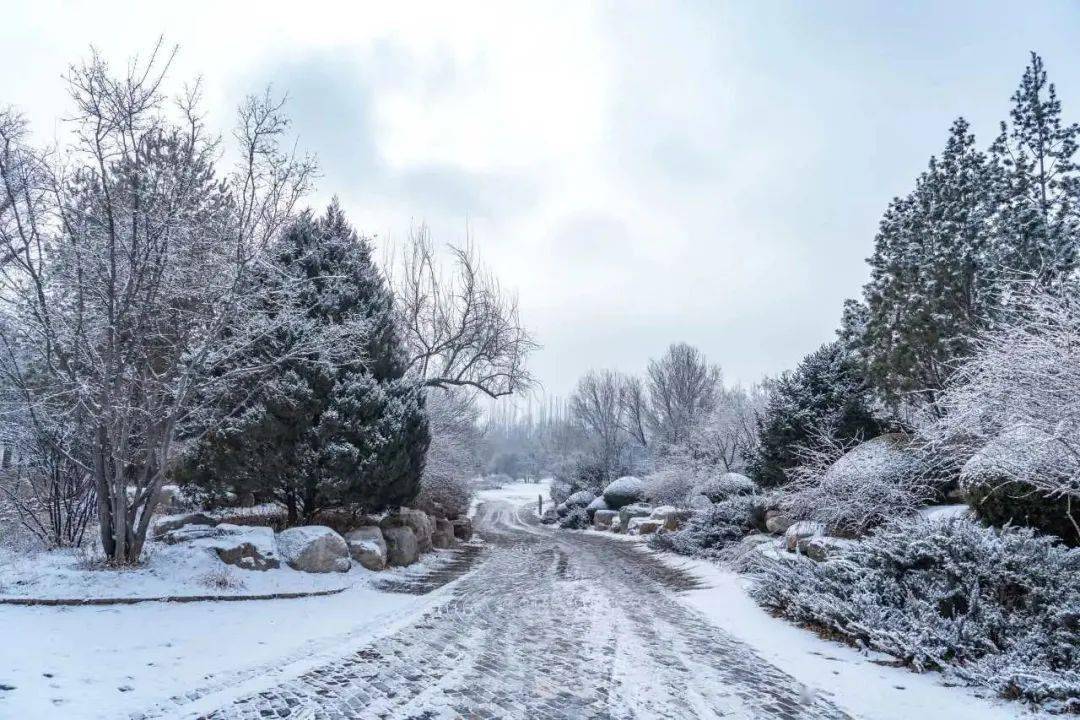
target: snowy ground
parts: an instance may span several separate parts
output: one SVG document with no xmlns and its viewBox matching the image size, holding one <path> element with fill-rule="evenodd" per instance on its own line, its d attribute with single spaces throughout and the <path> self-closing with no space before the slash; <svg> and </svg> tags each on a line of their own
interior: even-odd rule
<svg viewBox="0 0 1080 720">
<path fill-rule="evenodd" d="M 157 603 L 109 607 L 0 607 L 0 718 L 213 718 L 221 720 L 273 717 L 304 718 L 604 718 L 826 718 L 992 720 L 1024 716 L 1021 705 L 978 698 L 965 689 L 942 687 L 938 677 L 875 664 L 872 658 L 766 615 L 745 593 L 745 580 L 708 563 L 655 554 L 639 544 L 597 533 L 554 530 L 536 523 L 537 495 L 548 496 L 546 482 L 485 491 L 476 505 L 475 523 L 485 540 L 473 571 L 426 596 L 380 592 L 361 577 L 339 595 L 299 600 L 175 604 Z"/>
</svg>

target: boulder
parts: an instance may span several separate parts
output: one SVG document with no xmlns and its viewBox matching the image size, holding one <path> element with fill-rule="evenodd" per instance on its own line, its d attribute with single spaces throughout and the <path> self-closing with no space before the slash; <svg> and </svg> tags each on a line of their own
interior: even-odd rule
<svg viewBox="0 0 1080 720">
<path fill-rule="evenodd" d="M 473 533 L 473 527 L 471 518 L 460 518 L 452 521 L 454 538 L 464 542 L 471 540 Z"/>
<path fill-rule="evenodd" d="M 375 526 L 363 526 L 346 533 L 344 537 L 352 559 L 368 570 L 380 570 L 385 568 L 387 564 L 387 544 L 379 527 Z"/>
<path fill-rule="evenodd" d="M 819 562 L 823 561 L 836 554 L 837 552 L 850 545 L 851 541 L 838 538 L 823 536 L 814 536 L 799 541 L 798 547 L 800 552 L 810 558 Z"/>
<path fill-rule="evenodd" d="M 434 548 L 441 549 L 445 549 L 449 548 L 453 545 L 455 537 L 454 532 L 454 526 L 451 521 L 441 518 L 434 518 L 435 530 L 432 534 L 432 544 Z"/>
<path fill-rule="evenodd" d="M 663 522 L 659 520 L 648 517 L 631 517 L 627 526 L 627 534 L 632 535 L 643 535 L 654 534 L 663 527 Z"/>
<path fill-rule="evenodd" d="M 299 571 L 316 573 L 337 572 L 347 572 L 351 565 L 349 548 L 344 538 L 329 527 L 321 526 L 300 526 L 281 531 L 276 538 L 279 552 L 289 567 Z"/>
<path fill-rule="evenodd" d="M 591 521 L 594 517 L 595 513 L 600 510 L 610 510 L 603 498 L 603 496 L 596 496 L 586 507 L 586 511 Z"/>
<path fill-rule="evenodd" d="M 588 490 L 582 490 L 572 494 L 562 503 L 567 509 L 571 509 L 575 507 L 586 507 L 590 505 L 597 496 Z"/>
<path fill-rule="evenodd" d="M 632 476 L 623 476 L 612 482 L 604 489 L 603 498 L 609 508 L 617 510 L 641 500 L 644 496 L 645 487 L 642 479 Z"/>
<path fill-rule="evenodd" d="M 765 512 L 765 524 L 766 528 L 770 533 L 779 534 L 783 533 L 793 524 L 792 520 L 777 509 L 770 509 Z"/>
<path fill-rule="evenodd" d="M 609 528 L 610 528 L 611 532 L 618 533 L 623 533 L 623 527 L 621 519 L 617 514 L 616 516 L 612 518 Z"/>
<path fill-rule="evenodd" d="M 558 521 L 559 516 L 556 508 L 549 506 L 544 512 L 541 517 L 541 522 L 547 524 L 552 524 Z"/>
<path fill-rule="evenodd" d="M 202 513 L 191 513 L 188 514 L 164 517 L 158 520 L 154 525 L 153 536 L 155 539 L 159 539 L 167 533 L 180 528 L 186 525 L 192 525 L 213 526 L 217 524 L 216 520 Z"/>
<path fill-rule="evenodd" d="M 904 433 L 887 433 L 856 446 L 844 454 L 825 471 L 822 481 L 827 484 L 832 478 L 843 476 L 849 483 L 882 484 L 898 483 L 927 475 L 929 470 L 926 462 L 913 445 L 911 437 Z"/>
<path fill-rule="evenodd" d="M 381 528 L 387 547 L 387 561 L 390 566 L 406 566 L 416 562 L 418 555 L 418 546 L 415 534 L 410 527 L 403 525 L 391 526 Z"/>
<path fill-rule="evenodd" d="M 673 531 L 678 529 L 682 523 L 690 517 L 690 511 L 681 509 L 671 506 L 661 506 L 654 509 L 650 514 L 650 518 L 659 521 L 664 529 L 669 531 Z"/>
<path fill-rule="evenodd" d="M 801 521 L 793 524 L 785 530 L 784 539 L 785 547 L 790 552 L 795 552 L 799 547 L 799 542 L 824 534 L 824 527 L 821 523 L 808 521 Z"/>
<path fill-rule="evenodd" d="M 263 571 L 280 567 L 274 534 L 270 527 L 239 526 L 224 523 L 216 526 L 200 525 L 189 525 L 171 531 L 162 537 L 163 542 L 174 545 L 181 543 L 212 552 L 223 562 L 243 569 Z"/>
<path fill-rule="evenodd" d="M 417 544 L 418 552 L 423 553 L 433 549 L 432 540 L 432 535 L 435 529 L 435 521 L 424 512 L 402 506 L 398 512 L 386 516 L 380 523 L 380 527 L 385 530 L 389 527 L 399 526 L 408 527 L 413 531 Z"/>
<path fill-rule="evenodd" d="M 612 522 L 618 518 L 619 512 L 612 510 L 605 509 L 595 511 L 592 521 L 594 529 L 601 530 L 606 530 L 611 529 Z"/>
<path fill-rule="evenodd" d="M 632 504 L 622 507 L 619 511 L 619 515 L 622 527 L 628 529 L 630 519 L 637 517 L 648 517 L 652 511 L 652 507 L 642 504 Z"/>
</svg>

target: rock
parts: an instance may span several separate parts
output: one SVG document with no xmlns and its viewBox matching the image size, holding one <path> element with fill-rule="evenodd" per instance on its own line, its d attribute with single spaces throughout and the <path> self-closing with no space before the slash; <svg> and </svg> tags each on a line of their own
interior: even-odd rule
<svg viewBox="0 0 1080 720">
<path fill-rule="evenodd" d="M 670 531 L 677 530 L 685 520 L 689 519 L 690 515 L 690 511 L 676 508 L 672 506 L 662 506 L 654 509 L 650 514 L 650 518 L 659 521 L 664 529 Z"/>
<path fill-rule="evenodd" d="M 161 541 L 167 544 L 174 545 L 181 543 L 213 552 L 222 562 L 245 569 L 262 571 L 280 567 L 274 534 L 270 527 L 239 526 L 223 523 L 215 526 L 203 525 L 189 525 L 170 531 L 161 537 Z"/>
<path fill-rule="evenodd" d="M 629 529 L 629 520 L 636 517 L 647 517 L 651 514 L 652 510 L 651 506 L 640 504 L 633 504 L 622 507 L 619 511 L 620 522 L 623 528 Z"/>
<path fill-rule="evenodd" d="M 774 509 L 770 509 L 765 512 L 765 526 L 768 531 L 775 534 L 780 534 L 785 532 L 793 523 L 791 519 L 783 514 L 780 510 Z"/>
<path fill-rule="evenodd" d="M 329 527 L 321 526 L 300 526 L 285 530 L 277 534 L 276 538 L 279 552 L 289 567 L 299 571 L 316 573 L 337 572 L 347 572 L 351 565 L 349 548 L 344 538 Z"/>
<path fill-rule="evenodd" d="M 604 489 L 603 497 L 608 507 L 617 510 L 641 500 L 644 496 L 644 484 L 641 479 L 633 476 L 625 476 L 619 478 L 611 483 Z"/>
<path fill-rule="evenodd" d="M 586 511 L 591 521 L 594 517 L 595 513 L 600 510 L 610 510 L 603 498 L 603 496 L 598 496 L 591 501 L 586 507 Z"/>
<path fill-rule="evenodd" d="M 241 493 L 239 501 L 240 507 L 247 508 L 252 508 L 255 504 L 255 495 L 251 490 Z"/>
<path fill-rule="evenodd" d="M 398 512 L 387 516 L 379 524 L 384 530 L 388 527 L 399 526 L 409 527 L 413 532 L 416 540 L 418 552 L 422 553 L 431 551 L 433 547 L 432 542 L 432 535 L 435 529 L 435 521 L 424 512 L 402 506 Z"/>
<path fill-rule="evenodd" d="M 460 518 L 453 521 L 453 529 L 454 537 L 463 542 L 471 540 L 473 533 L 473 527 L 471 519 L 467 518 Z"/>
<path fill-rule="evenodd" d="M 648 517 L 631 517 L 627 526 L 627 534 L 632 535 L 641 535 L 654 534 L 663 527 L 663 522 L 659 520 Z"/>
<path fill-rule="evenodd" d="M 196 524 L 188 525 L 166 532 L 157 538 L 160 542 L 171 545 L 205 539 L 223 537 L 229 534 L 228 530 L 217 526 Z"/>
<path fill-rule="evenodd" d="M 616 515 L 616 516 L 612 518 L 610 525 L 610 530 L 615 533 L 623 533 L 623 527 L 620 516 Z"/>
<path fill-rule="evenodd" d="M 548 524 L 552 524 L 558 521 L 559 518 L 557 509 L 553 507 L 547 507 L 541 517 L 541 522 Z"/>
<path fill-rule="evenodd" d="M 612 522 L 618 518 L 619 513 L 613 510 L 604 509 L 595 511 L 592 521 L 595 529 L 600 530 L 606 530 L 611 529 Z"/>
<path fill-rule="evenodd" d="M 375 526 L 363 526 L 346 533 L 344 537 L 352 559 L 368 570 L 383 570 L 387 564 L 387 544 L 379 527 Z"/>
<path fill-rule="evenodd" d="M 434 518 L 435 530 L 432 535 L 432 544 L 434 548 L 441 549 L 446 549 L 452 546 L 455 538 L 454 531 L 454 526 L 451 521 L 441 518 Z"/>
<path fill-rule="evenodd" d="M 811 559 L 820 562 L 827 559 L 849 545 L 851 541 L 838 538 L 822 536 L 814 536 L 799 541 L 798 547 L 800 552 Z"/>
<path fill-rule="evenodd" d="M 790 552 L 795 552 L 798 548 L 800 540 L 807 540 L 813 537 L 823 535 L 824 531 L 824 526 L 820 523 L 808 521 L 801 521 L 793 524 L 785 530 L 784 539 L 785 547 Z"/>
<path fill-rule="evenodd" d="M 418 555 L 418 546 L 415 534 L 410 527 L 403 525 L 383 527 L 382 531 L 387 547 L 387 561 L 390 566 L 406 566 L 416 562 Z"/>
<path fill-rule="evenodd" d="M 913 446 L 912 438 L 904 433 L 887 433 L 860 444 L 851 449 L 830 466 L 821 480 L 828 483 L 831 478 L 839 476 L 847 478 L 846 482 L 864 484 L 896 484 L 927 475 L 929 470 L 925 461 Z"/>
<path fill-rule="evenodd" d="M 163 535 L 186 525 L 194 525 L 213 526 L 217 524 L 216 520 L 202 513 L 192 513 L 188 514 L 160 518 L 154 525 L 153 536 L 156 539 L 160 539 Z"/>
</svg>

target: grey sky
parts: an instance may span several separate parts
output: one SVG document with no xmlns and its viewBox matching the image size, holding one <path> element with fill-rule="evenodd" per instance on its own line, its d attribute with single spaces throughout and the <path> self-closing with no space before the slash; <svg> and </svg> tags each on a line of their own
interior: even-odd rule
<svg viewBox="0 0 1080 720">
<path fill-rule="evenodd" d="M 699 345 L 732 381 L 750 382 L 782 370 L 833 335 L 844 299 L 859 293 L 878 218 L 891 196 L 906 191 L 931 154 L 939 151 L 954 116 L 968 116 L 982 145 L 991 141 L 1031 49 L 1042 53 L 1070 118 L 1080 120 L 1080 6 L 1073 3 L 742 2 L 738 3 L 499 3 L 379 4 L 259 3 L 257 11 L 219 2 L 174 4 L 175 11 L 145 8 L 146 3 L 5 3 L 0 31 L 0 103 L 18 104 L 45 135 L 66 104 L 60 73 L 92 43 L 116 60 L 150 46 L 159 32 L 182 47 L 175 78 L 205 75 L 210 118 L 224 130 L 239 97 L 269 84 L 288 93 L 301 147 L 318 153 L 323 171 L 316 203 L 338 193 L 358 228 L 385 241 L 424 220 L 438 241 L 461 242 L 467 224 L 481 253 L 507 286 L 518 288 L 524 318 L 544 346 L 533 366 L 549 392 L 563 395 L 589 366 L 638 371 L 673 340 Z"/>
</svg>

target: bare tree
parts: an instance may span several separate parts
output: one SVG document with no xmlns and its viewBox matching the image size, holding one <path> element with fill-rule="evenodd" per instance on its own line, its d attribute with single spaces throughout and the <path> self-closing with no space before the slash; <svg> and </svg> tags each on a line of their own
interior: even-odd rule
<svg viewBox="0 0 1080 720">
<path fill-rule="evenodd" d="M 270 98 L 249 100 L 241 109 L 238 137 L 247 140 L 237 173 L 224 179 L 214 169 L 220 141 L 206 134 L 198 109 L 198 85 L 177 98 L 174 109 L 162 87 L 173 55 L 160 40 L 146 60 L 133 62 L 117 77 L 98 54 L 70 70 L 67 83 L 76 110 L 72 120 L 76 139 L 63 164 L 27 145 L 24 124 L 11 112 L 0 117 L 0 177 L 4 200 L 0 205 L 1 302 L 0 375 L 19 396 L 18 407 L 57 453 L 94 480 L 102 546 L 114 563 L 137 561 L 171 456 L 178 426 L 192 410 L 191 400 L 205 382 L 230 382 L 229 373 L 261 371 L 267 368 L 246 368 L 214 373 L 255 336 L 273 329 L 245 326 L 246 278 L 258 260 L 260 245 L 276 231 L 310 183 L 314 164 L 279 148 L 286 125 Z M 63 442 L 58 428 L 84 428 L 89 435 L 74 447 Z M 282 317 L 288 316 L 288 292 L 262 301 L 281 302 Z"/>
<path fill-rule="evenodd" d="M 444 388 L 471 388 L 495 398 L 526 390 L 534 384 L 527 367 L 528 357 L 538 346 L 520 322 L 517 299 L 503 290 L 498 282 L 480 263 L 474 248 L 449 246 L 451 265 L 448 272 L 441 266 L 426 228 L 422 226 L 411 234 L 408 242 L 394 261 L 390 272 L 401 326 L 409 352 L 409 367 L 425 386 Z"/>
<path fill-rule="evenodd" d="M 648 428 L 651 421 L 648 395 L 643 381 L 638 376 L 629 376 L 624 379 L 620 395 L 622 421 L 624 429 L 631 439 L 642 449 L 647 451 L 649 447 Z"/>
<path fill-rule="evenodd" d="M 685 442 L 692 429 L 701 418 L 716 407 L 718 392 L 721 386 L 721 374 L 718 367 L 710 365 L 698 349 L 685 343 L 672 344 L 661 359 L 651 361 L 648 367 L 647 376 L 650 404 L 649 418 L 652 432 L 659 450 Z"/>
<path fill-rule="evenodd" d="M 623 379 L 613 371 L 588 371 L 580 380 L 570 402 L 571 411 L 593 442 L 601 465 L 605 471 L 605 476 L 610 478 L 621 466 L 628 439 L 623 426 L 622 395 Z"/>
</svg>

